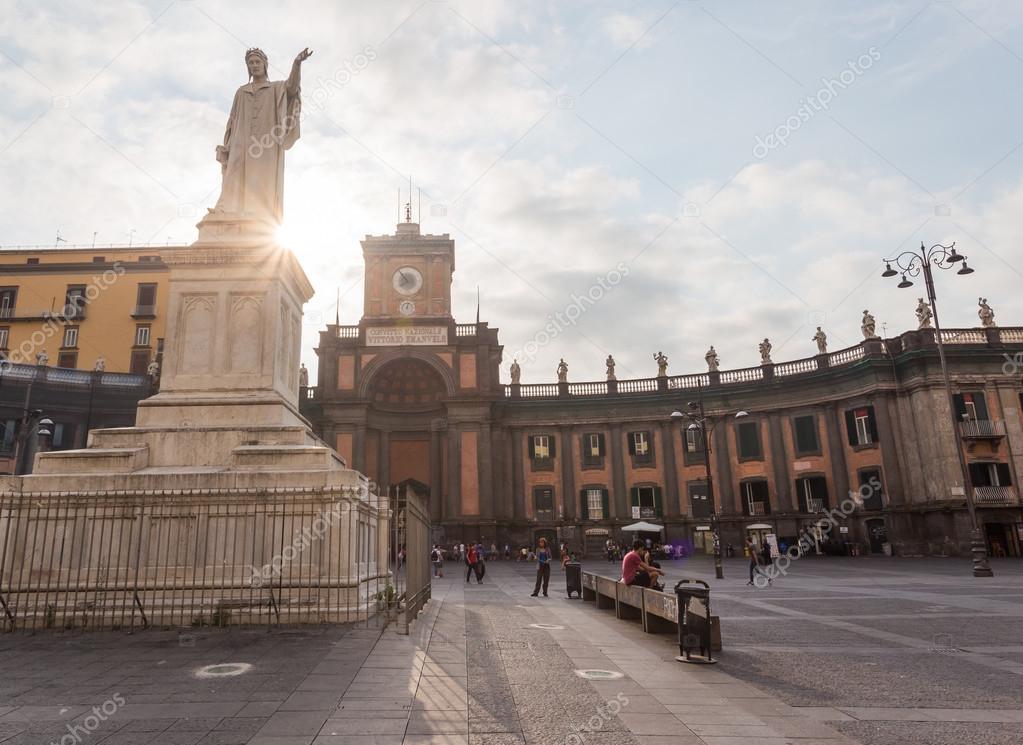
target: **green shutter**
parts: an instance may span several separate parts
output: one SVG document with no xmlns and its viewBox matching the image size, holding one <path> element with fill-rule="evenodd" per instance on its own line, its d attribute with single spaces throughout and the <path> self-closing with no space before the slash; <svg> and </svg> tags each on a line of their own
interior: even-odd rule
<svg viewBox="0 0 1023 745">
<path fill-rule="evenodd" d="M 663 515 L 663 505 L 662 490 L 660 486 L 653 486 L 655 514 L 659 517 Z"/>
<path fill-rule="evenodd" d="M 552 459 L 556 457 L 556 436 L 552 434 L 549 437 L 549 448 L 550 456 Z"/>
<path fill-rule="evenodd" d="M 602 497 L 603 519 L 610 519 L 609 502 L 609 491 L 606 489 L 602 489 Z"/>
<path fill-rule="evenodd" d="M 582 520 L 589 520 L 589 512 L 587 490 L 582 488 L 580 491 L 580 501 L 581 507 L 580 512 Z"/>
</svg>

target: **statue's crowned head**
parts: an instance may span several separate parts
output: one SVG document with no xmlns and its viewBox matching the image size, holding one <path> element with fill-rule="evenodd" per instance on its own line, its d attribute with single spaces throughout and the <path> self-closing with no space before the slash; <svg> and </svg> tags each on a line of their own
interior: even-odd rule
<svg viewBox="0 0 1023 745">
<path fill-rule="evenodd" d="M 245 60 L 249 73 L 250 79 L 259 76 L 264 76 L 268 75 L 268 57 L 260 48 L 249 48 L 245 54 Z"/>
</svg>

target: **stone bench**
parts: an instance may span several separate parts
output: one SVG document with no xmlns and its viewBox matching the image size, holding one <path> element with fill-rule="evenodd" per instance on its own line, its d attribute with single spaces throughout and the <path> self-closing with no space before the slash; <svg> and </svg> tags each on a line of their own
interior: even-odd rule
<svg viewBox="0 0 1023 745">
<path fill-rule="evenodd" d="M 639 620 L 647 633 L 678 633 L 678 600 L 674 592 L 663 592 L 647 588 L 631 586 L 593 573 L 582 572 L 582 601 L 595 602 L 597 609 L 613 609 L 617 618 L 625 620 Z M 712 647 L 714 651 L 721 651 L 720 625 L 718 616 L 711 616 Z"/>
</svg>

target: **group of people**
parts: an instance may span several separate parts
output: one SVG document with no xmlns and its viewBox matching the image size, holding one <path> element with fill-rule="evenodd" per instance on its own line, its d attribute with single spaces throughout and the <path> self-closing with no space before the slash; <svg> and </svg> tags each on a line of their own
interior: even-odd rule
<svg viewBox="0 0 1023 745">
<path fill-rule="evenodd" d="M 690 553 L 690 548 L 683 544 L 662 544 L 647 538 L 643 543 L 645 548 L 653 558 L 676 559 L 683 559 L 688 557 Z M 626 543 L 621 543 L 609 538 L 605 543 L 605 550 L 606 558 L 609 563 L 622 560 L 630 550 Z"/>
<path fill-rule="evenodd" d="M 622 566 L 621 581 L 626 585 L 650 588 L 664 591 L 664 585 L 659 579 L 665 575 L 660 564 L 653 558 L 651 549 L 644 540 L 636 539 L 632 545 L 632 549 L 626 553 L 622 559 Z"/>
</svg>

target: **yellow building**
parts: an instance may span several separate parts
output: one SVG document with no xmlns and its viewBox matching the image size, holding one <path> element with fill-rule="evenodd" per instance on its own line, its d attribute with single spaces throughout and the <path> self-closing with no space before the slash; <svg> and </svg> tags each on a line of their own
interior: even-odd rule
<svg viewBox="0 0 1023 745">
<path fill-rule="evenodd" d="M 165 323 L 168 269 L 162 257 L 183 247 L 120 247 L 116 248 L 10 249 L 0 250 L 0 355 L 14 362 L 35 363 L 44 353 L 50 366 L 93 370 L 101 357 L 107 371 L 143 373 L 162 349 Z"/>
</svg>

